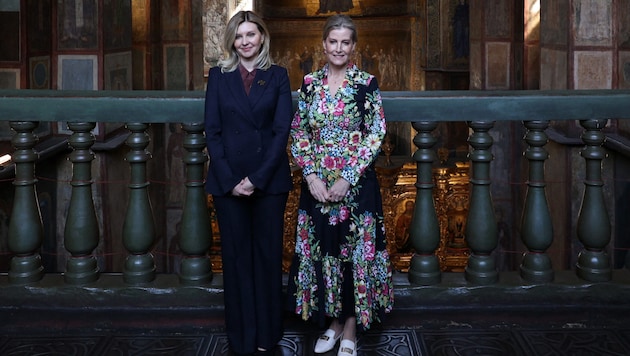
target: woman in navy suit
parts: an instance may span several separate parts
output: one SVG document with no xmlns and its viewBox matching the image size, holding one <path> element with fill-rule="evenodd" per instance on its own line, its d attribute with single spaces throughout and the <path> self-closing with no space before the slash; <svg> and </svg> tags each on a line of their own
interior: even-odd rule
<svg viewBox="0 0 630 356">
<path fill-rule="evenodd" d="M 232 351 L 236 354 L 271 354 L 282 337 L 282 251 L 284 214 L 288 193 L 292 186 L 288 155 L 286 149 L 292 114 L 292 103 L 287 69 L 272 64 L 269 52 L 269 32 L 262 19 L 252 11 L 240 11 L 228 21 L 223 44 L 225 58 L 209 71 L 205 105 L 205 132 L 210 161 L 206 184 L 207 193 L 212 194 L 221 237 L 223 269 L 226 331 Z"/>
</svg>

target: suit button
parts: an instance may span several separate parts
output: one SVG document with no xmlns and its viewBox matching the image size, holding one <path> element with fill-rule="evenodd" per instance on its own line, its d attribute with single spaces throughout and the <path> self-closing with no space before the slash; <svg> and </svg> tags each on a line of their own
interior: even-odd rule
<svg viewBox="0 0 630 356">
<path fill-rule="evenodd" d="M 259 153 L 263 150 L 262 149 L 261 147 L 258 147 L 256 152 Z"/>
</svg>

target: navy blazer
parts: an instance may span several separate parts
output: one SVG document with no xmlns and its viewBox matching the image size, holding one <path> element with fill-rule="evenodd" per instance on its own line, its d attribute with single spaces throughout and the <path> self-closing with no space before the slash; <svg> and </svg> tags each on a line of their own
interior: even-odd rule
<svg viewBox="0 0 630 356">
<path fill-rule="evenodd" d="M 246 92 L 238 69 L 231 72 L 221 73 L 220 67 L 212 67 L 209 72 L 205 103 L 205 124 L 206 142 L 210 159 L 209 167 L 206 183 L 206 191 L 215 196 L 229 195 L 231 191 L 243 178 L 248 177 L 259 192 L 273 194 L 288 192 L 292 187 L 292 183 L 287 150 L 287 143 L 292 117 L 292 102 L 288 74 L 285 68 L 274 65 L 267 70 L 258 69 L 248 96 Z"/>
</svg>

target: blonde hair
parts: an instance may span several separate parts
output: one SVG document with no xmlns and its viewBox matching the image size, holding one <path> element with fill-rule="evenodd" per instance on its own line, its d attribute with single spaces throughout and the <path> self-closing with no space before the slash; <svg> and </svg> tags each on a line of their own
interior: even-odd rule
<svg viewBox="0 0 630 356">
<path fill-rule="evenodd" d="M 337 15 L 330 16 L 327 20 L 323 30 L 323 35 L 322 39 L 325 41 L 332 30 L 340 29 L 345 28 L 351 30 L 352 34 L 351 38 L 354 43 L 358 42 L 358 37 L 356 27 L 353 21 L 350 17 L 346 15 L 336 14 Z"/>
<path fill-rule="evenodd" d="M 269 32 L 264 22 L 260 16 L 251 11 L 239 11 L 230 19 L 227 25 L 223 41 L 223 50 L 224 54 L 223 58 L 217 63 L 222 72 L 232 72 L 238 67 L 240 60 L 238 53 L 234 45 L 237 30 L 240 25 L 245 22 L 250 22 L 255 24 L 265 40 L 263 41 L 259 52 L 255 62 L 255 67 L 264 70 L 268 69 L 272 64 L 272 60 L 269 52 L 270 46 L 270 39 Z"/>
</svg>

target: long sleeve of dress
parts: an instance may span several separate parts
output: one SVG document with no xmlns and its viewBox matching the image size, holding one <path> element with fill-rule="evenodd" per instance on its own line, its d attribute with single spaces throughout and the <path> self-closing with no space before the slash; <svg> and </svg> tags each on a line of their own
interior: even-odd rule
<svg viewBox="0 0 630 356">
<path fill-rule="evenodd" d="M 295 159 L 296 164 L 301 168 L 304 176 L 308 175 L 315 172 L 315 158 L 313 148 L 311 145 L 312 137 L 312 132 L 307 115 L 310 107 L 309 99 L 307 99 L 308 81 L 306 76 L 298 95 L 297 110 L 292 121 L 291 132 L 292 139 L 291 152 Z"/>
<path fill-rule="evenodd" d="M 368 81 L 364 104 L 363 127 L 362 131 L 351 133 L 349 145 L 349 157 L 348 164 L 344 166 L 341 176 L 353 185 L 355 185 L 365 170 L 377 160 L 386 131 L 386 122 L 382 105 L 382 100 L 376 78 L 372 76 Z"/>
</svg>

